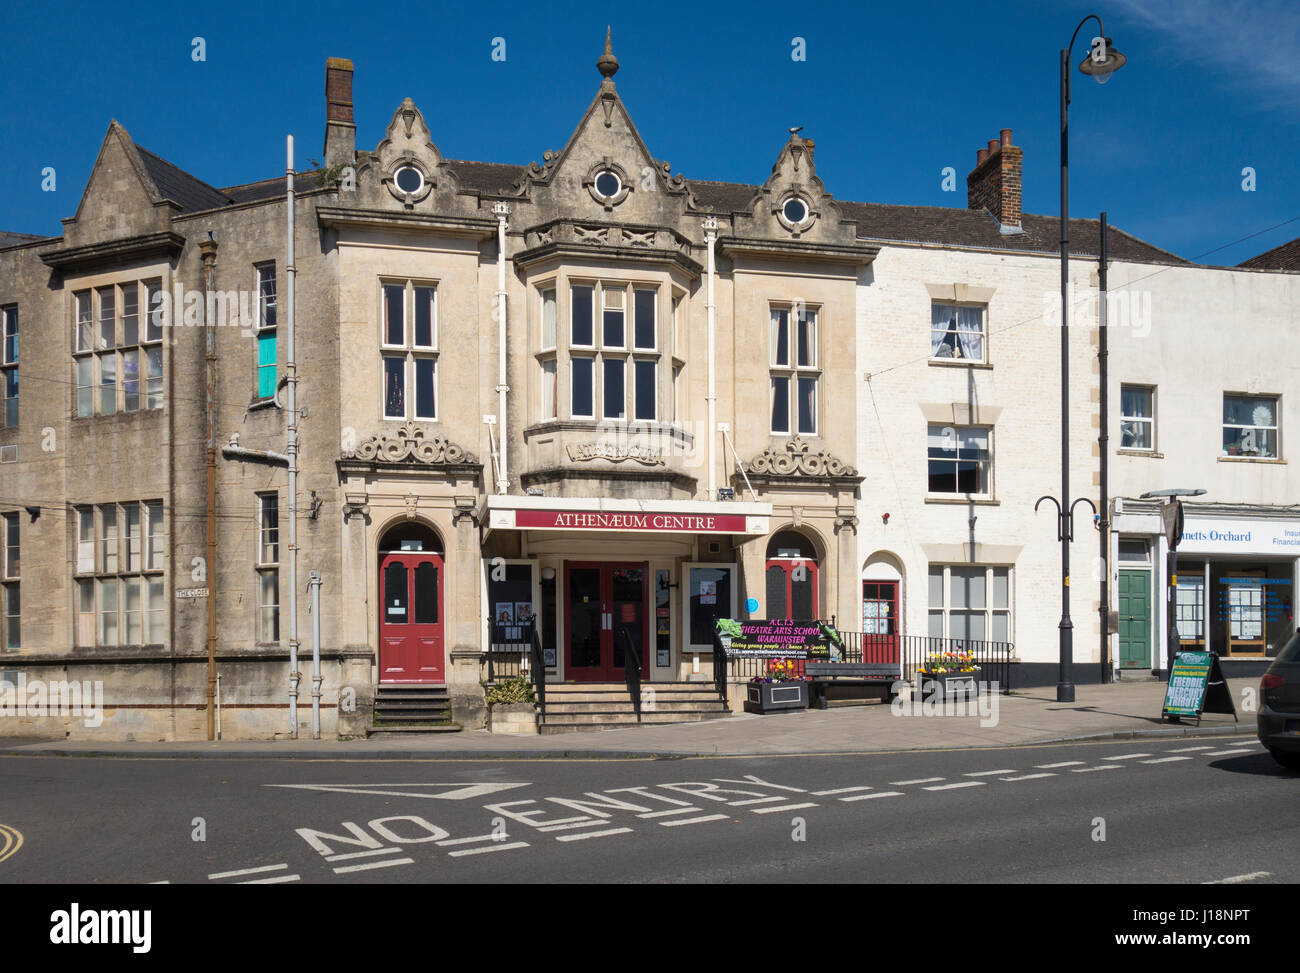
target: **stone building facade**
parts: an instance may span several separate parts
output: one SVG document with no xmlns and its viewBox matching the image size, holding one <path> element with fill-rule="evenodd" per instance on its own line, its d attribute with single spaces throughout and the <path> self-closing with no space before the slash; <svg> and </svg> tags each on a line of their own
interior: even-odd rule
<svg viewBox="0 0 1300 973">
<path fill-rule="evenodd" d="M 102 725 L 58 714 L 17 719 L 18 732 L 144 739 L 199 739 L 210 731 L 208 698 L 219 698 L 224 735 L 263 738 L 291 733 L 289 688 L 297 687 L 296 732 L 310 732 L 312 630 L 318 629 L 322 735 L 364 734 L 384 686 L 444 686 L 461 725 L 482 723 L 484 650 L 536 621 L 551 681 L 621 680 L 631 643 L 650 683 L 709 678 L 714 617 L 835 618 L 842 629 L 1008 640 L 1025 662 L 1055 658 L 1054 533 L 1032 502 L 1054 488 L 1058 331 L 1041 320 L 1057 277 L 1053 219 L 1020 213 L 1021 154 L 1008 130 L 977 157 L 966 210 L 840 202 L 817 176 L 814 142 L 792 128 L 762 185 L 688 180 L 651 154 L 614 84 L 619 65 L 607 41 L 596 94 L 565 146 L 524 167 L 446 158 L 418 105 L 404 100 L 372 151 L 355 146 L 351 61 L 327 62 L 325 168 L 294 176 L 294 356 L 288 347 L 287 178 L 216 189 L 137 145 L 113 122 L 80 203 L 58 238 L 0 237 L 0 304 L 22 388 L 1 429 L 7 646 L 0 669 L 23 678 L 104 686 Z M 1095 495 L 1096 377 L 1078 366 L 1072 388 L 1076 495 Z M 298 592 L 289 590 L 289 390 L 296 403 Z M 1077 289 L 1095 294 L 1095 221 L 1075 221 Z M 1111 255 L 1136 267 L 1186 262 L 1117 232 Z M 1076 362 L 1095 358 L 1095 328 L 1076 330 Z M 1090 607 L 1080 595 L 1076 644 L 1086 659 Z M 320 615 L 311 615 L 306 583 L 319 573 Z M 299 644 L 290 646 L 289 609 L 296 595 Z"/>
</svg>

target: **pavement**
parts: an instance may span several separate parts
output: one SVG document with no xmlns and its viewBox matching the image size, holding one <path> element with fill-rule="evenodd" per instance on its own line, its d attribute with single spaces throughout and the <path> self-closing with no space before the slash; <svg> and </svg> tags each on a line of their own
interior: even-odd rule
<svg viewBox="0 0 1300 973">
<path fill-rule="evenodd" d="M 987 748 L 1090 740 L 1156 738 L 1256 733 L 1255 713 L 1242 707 L 1258 688 L 1255 679 L 1228 680 L 1240 722 L 1225 714 L 1204 714 L 1199 724 L 1185 717 L 1178 725 L 1160 719 L 1166 684 L 1148 678 L 1105 685 L 1078 685 L 1073 703 L 1057 703 L 1054 685 L 986 697 L 963 713 L 941 713 L 921 702 L 833 704 L 830 709 L 767 714 L 736 714 L 728 718 L 695 723 L 643 726 L 550 735 L 502 735 L 483 730 L 430 734 L 388 734 L 363 740 L 188 741 L 158 742 L 79 741 L 0 737 L 0 755 L 168 757 L 258 757 L 409 759 L 605 758 L 869 753 L 940 749 Z"/>
</svg>

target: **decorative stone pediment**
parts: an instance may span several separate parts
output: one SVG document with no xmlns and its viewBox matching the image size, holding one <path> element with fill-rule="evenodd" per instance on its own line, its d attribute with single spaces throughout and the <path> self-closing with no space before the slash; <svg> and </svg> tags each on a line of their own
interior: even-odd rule
<svg viewBox="0 0 1300 973">
<path fill-rule="evenodd" d="M 354 451 L 344 454 L 346 459 L 391 463 L 404 463 L 434 466 L 454 466 L 473 465 L 479 463 L 474 455 L 441 436 L 426 437 L 425 430 L 408 421 L 390 435 L 375 435 L 360 444 Z"/>
<path fill-rule="evenodd" d="M 858 477 L 856 469 L 844 463 L 823 449 L 813 452 L 811 443 L 797 437 L 786 442 L 783 447 L 769 447 L 744 466 L 750 476 L 762 476 L 786 478 L 825 478 Z"/>
</svg>

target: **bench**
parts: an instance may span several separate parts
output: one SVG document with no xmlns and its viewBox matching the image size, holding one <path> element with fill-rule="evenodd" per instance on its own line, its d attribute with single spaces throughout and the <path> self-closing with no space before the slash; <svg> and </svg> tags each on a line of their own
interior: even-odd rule
<svg viewBox="0 0 1300 973">
<path fill-rule="evenodd" d="M 833 662 L 805 662 L 804 667 L 804 676 L 812 678 L 810 707 L 823 710 L 828 708 L 827 687 L 831 685 L 849 685 L 884 686 L 883 702 L 890 703 L 895 695 L 893 686 L 901 677 L 898 663 L 876 664 Z"/>
</svg>

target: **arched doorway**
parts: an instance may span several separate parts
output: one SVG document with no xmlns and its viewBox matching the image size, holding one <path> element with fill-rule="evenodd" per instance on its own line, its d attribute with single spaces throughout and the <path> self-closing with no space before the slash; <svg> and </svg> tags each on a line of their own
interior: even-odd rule
<svg viewBox="0 0 1300 973">
<path fill-rule="evenodd" d="M 379 584 L 380 588 L 379 650 L 380 683 L 445 684 L 444 621 L 444 563 L 442 543 L 435 531 L 420 523 L 406 522 L 389 529 L 380 540 Z"/>
<path fill-rule="evenodd" d="M 902 634 L 902 591 L 903 573 L 900 561 L 891 553 L 879 551 L 866 560 L 862 577 L 862 622 L 864 662 L 892 663 L 898 661 Z"/>
<path fill-rule="evenodd" d="M 819 617 L 819 558 L 812 540 L 800 531 L 788 529 L 775 532 L 768 544 L 766 566 L 766 613 L 768 618 L 815 619 Z"/>
</svg>

